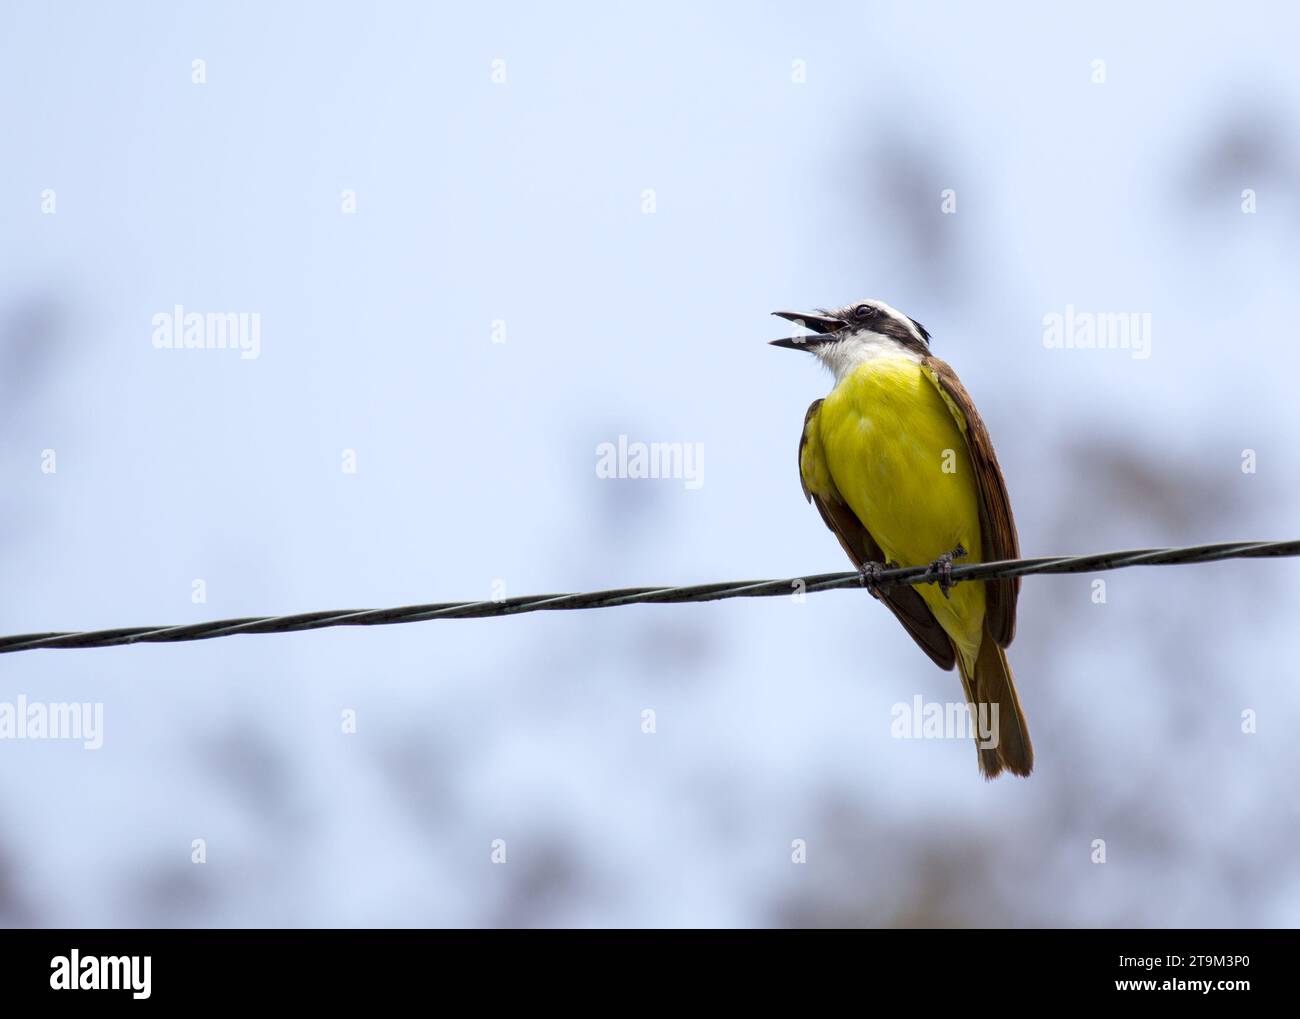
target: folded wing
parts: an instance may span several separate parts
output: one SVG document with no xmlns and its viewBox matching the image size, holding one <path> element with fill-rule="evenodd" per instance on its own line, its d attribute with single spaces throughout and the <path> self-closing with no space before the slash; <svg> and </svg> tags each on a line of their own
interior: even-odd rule
<svg viewBox="0 0 1300 1019">
<path fill-rule="evenodd" d="M 979 494 L 982 549 L 985 561 L 1017 559 L 1020 555 L 1016 528 L 1004 479 L 989 434 L 970 397 L 951 367 L 937 358 L 927 357 L 924 362 L 927 376 L 936 387 L 965 435 Z M 986 626 L 999 647 L 1007 647 L 1014 637 L 1017 600 L 1021 581 L 1016 577 L 985 582 L 986 596 Z"/>
</svg>

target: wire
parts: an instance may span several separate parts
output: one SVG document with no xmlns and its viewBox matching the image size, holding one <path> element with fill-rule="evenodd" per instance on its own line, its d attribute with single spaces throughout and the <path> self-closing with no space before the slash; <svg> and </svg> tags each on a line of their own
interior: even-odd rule
<svg viewBox="0 0 1300 1019">
<path fill-rule="evenodd" d="M 323 611 L 271 617 L 250 617 L 164 627 L 135 627 L 82 632 L 37 633 L 0 637 L 0 654 L 39 649 L 76 649 L 146 643 L 167 643 L 203 640 L 242 634 L 291 632 L 342 626 L 386 625 L 440 619 L 497 617 L 528 612 L 604 608 L 642 603 L 665 604 L 712 601 L 744 597 L 766 597 L 860 587 L 861 575 L 855 571 L 779 580 L 726 582 L 680 587 L 636 587 L 586 593 L 522 596 L 493 601 L 438 603 L 384 609 Z M 1069 574 L 1105 571 L 1141 565 L 1181 565 L 1240 559 L 1300 556 L 1300 540 L 1273 542 L 1233 542 L 1178 548 L 1164 548 L 953 565 L 949 574 L 952 583 L 1040 574 Z M 936 582 L 937 576 L 927 565 L 882 570 L 876 582 L 880 588 Z"/>
</svg>

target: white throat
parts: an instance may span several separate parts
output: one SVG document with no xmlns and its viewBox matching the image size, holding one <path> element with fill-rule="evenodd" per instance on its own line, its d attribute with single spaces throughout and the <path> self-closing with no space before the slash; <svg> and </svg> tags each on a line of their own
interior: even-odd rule
<svg viewBox="0 0 1300 1019">
<path fill-rule="evenodd" d="M 842 339 L 813 348 L 813 352 L 834 375 L 837 385 L 850 375 L 862 364 L 881 359 L 905 359 L 920 364 L 923 356 L 891 337 L 868 330 L 860 330 Z"/>
</svg>

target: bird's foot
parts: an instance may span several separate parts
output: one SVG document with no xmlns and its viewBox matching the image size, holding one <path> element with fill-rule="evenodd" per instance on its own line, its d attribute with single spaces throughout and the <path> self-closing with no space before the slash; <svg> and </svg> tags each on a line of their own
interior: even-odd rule
<svg viewBox="0 0 1300 1019">
<path fill-rule="evenodd" d="M 959 543 L 954 550 L 942 554 L 928 566 L 925 578 L 928 582 L 937 583 L 945 598 L 950 598 L 949 592 L 954 585 L 951 576 L 952 560 L 964 558 L 969 552 Z"/>
<path fill-rule="evenodd" d="M 891 561 L 887 563 L 869 562 L 862 565 L 859 569 L 860 582 L 874 598 L 880 599 L 886 587 L 881 582 L 881 574 L 887 570 L 899 568 L 899 563 Z"/>
</svg>

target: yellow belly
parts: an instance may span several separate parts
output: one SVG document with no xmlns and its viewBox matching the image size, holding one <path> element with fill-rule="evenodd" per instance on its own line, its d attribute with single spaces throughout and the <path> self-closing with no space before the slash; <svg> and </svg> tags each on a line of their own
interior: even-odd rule
<svg viewBox="0 0 1300 1019">
<path fill-rule="evenodd" d="M 838 492 L 880 546 L 887 560 L 905 566 L 924 565 L 961 545 L 969 553 L 962 562 L 982 562 L 977 486 L 963 433 L 946 402 L 920 364 L 902 357 L 873 359 L 840 382 L 821 405 L 816 424 L 826 471 Z M 985 606 L 983 583 L 955 585 L 946 599 L 936 585 L 921 585 L 917 589 L 962 654 L 973 666 L 982 638 Z"/>
</svg>

